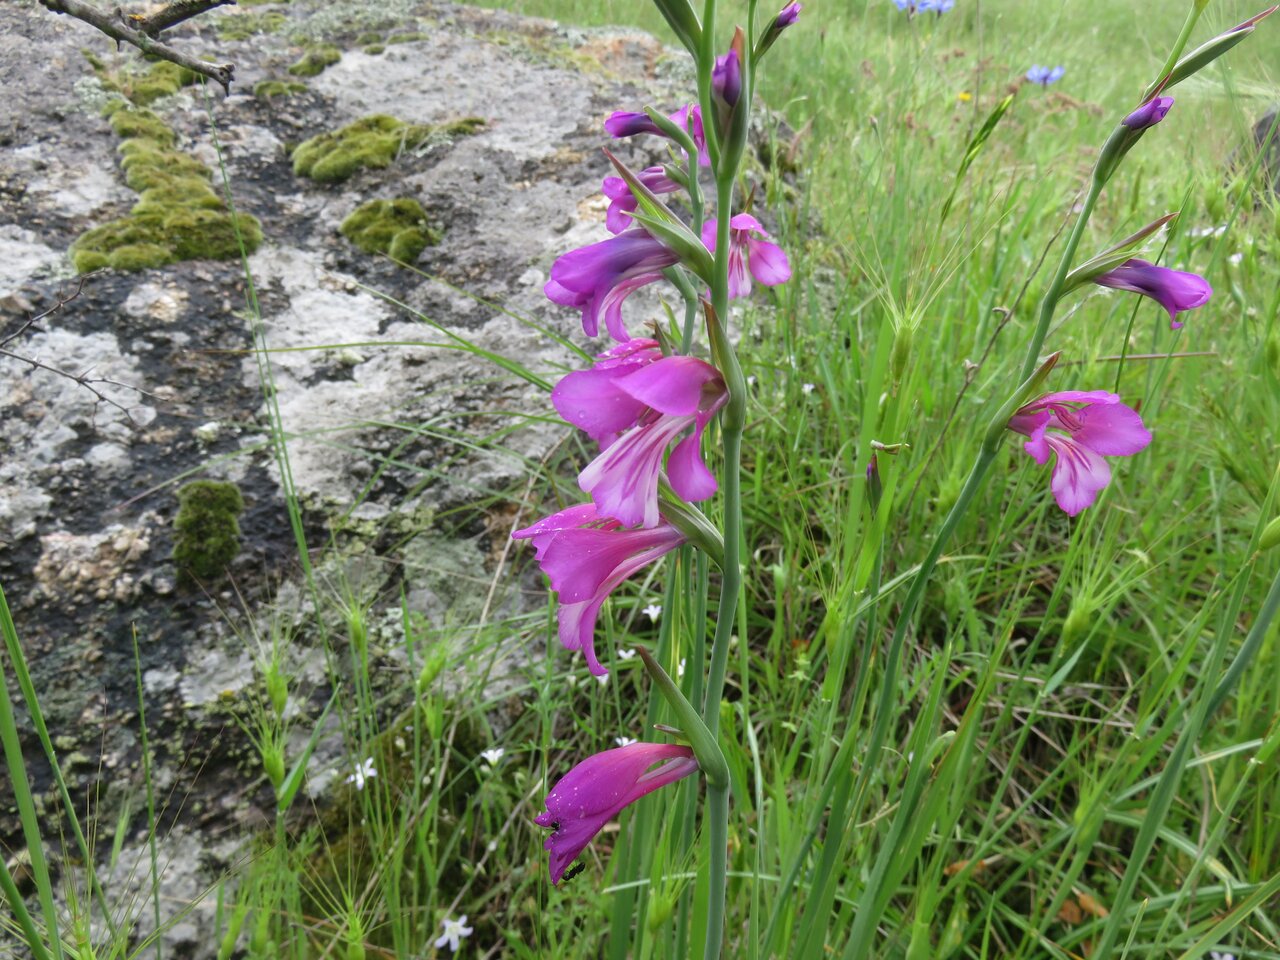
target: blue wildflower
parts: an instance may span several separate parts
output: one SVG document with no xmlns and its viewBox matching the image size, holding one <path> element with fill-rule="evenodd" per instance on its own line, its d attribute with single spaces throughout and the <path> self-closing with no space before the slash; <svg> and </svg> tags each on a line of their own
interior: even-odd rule
<svg viewBox="0 0 1280 960">
<path fill-rule="evenodd" d="M 1063 66 L 1051 67 L 1037 65 L 1032 66 L 1026 73 L 1026 80 L 1046 87 L 1062 78 L 1066 70 Z"/>
</svg>

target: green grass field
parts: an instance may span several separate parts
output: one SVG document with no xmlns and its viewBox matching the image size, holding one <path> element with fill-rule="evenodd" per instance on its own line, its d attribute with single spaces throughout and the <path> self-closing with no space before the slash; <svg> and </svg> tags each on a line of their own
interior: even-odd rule
<svg viewBox="0 0 1280 960">
<path fill-rule="evenodd" d="M 1048 475 L 1011 436 L 944 553 L 901 650 L 890 642 L 905 593 L 963 483 L 993 411 L 1014 389 L 1036 314 L 1100 144 L 1158 72 L 1191 3 L 961 0 L 949 14 L 909 19 L 888 0 L 813 0 L 767 58 L 758 91 L 796 134 L 774 150 L 795 160 L 795 178 L 763 169 L 758 197 L 796 269 L 790 283 L 752 298 L 739 352 L 752 386 L 744 451 L 745 581 L 720 730 L 731 773 L 727 958 L 862 959 L 1280 956 L 1280 654 L 1273 625 L 1221 710 L 1209 702 L 1268 597 L 1280 550 L 1258 551 L 1260 532 L 1280 511 L 1280 210 L 1248 145 L 1253 124 L 1280 96 L 1280 16 L 1175 93 L 1176 108 L 1143 138 L 1104 193 L 1080 247 L 1086 257 L 1169 212 L 1180 215 L 1147 255 L 1209 279 L 1216 296 L 1175 331 L 1151 301 L 1086 285 L 1059 308 L 1045 349 L 1063 352 L 1051 389 L 1113 389 L 1141 413 L 1155 440 L 1142 454 L 1112 460 L 1113 481 L 1094 506 L 1071 520 L 1052 501 Z M 575 760 L 673 719 L 636 660 L 616 659 L 636 641 L 655 645 L 664 663 L 697 663 L 717 578 L 686 549 L 622 587 L 606 607 L 597 641 L 615 669 L 603 688 L 555 640 L 554 608 L 430 638 L 417 683 L 402 690 L 393 724 L 362 673 L 368 619 L 387 611 L 351 603 L 333 640 L 336 664 L 354 663 L 357 679 L 334 704 L 356 755 L 372 757 L 379 772 L 325 823 L 295 830 L 281 814 L 273 841 L 219 891 L 224 957 L 432 957 L 443 918 L 468 917 L 461 955 L 481 957 L 670 960 L 699 956 L 707 917 L 698 778 L 639 801 L 587 849 L 583 874 L 553 889 L 536 816 L 546 790 Z M 531 0 L 497 5 L 578 25 L 633 25 L 669 38 L 660 16 L 643 0 Z M 515 691 L 451 690 L 441 675 L 472 675 L 514 636 L 551 654 Z M 127 938 L 89 929 L 89 889 L 64 940 L 75 957 L 130 957 Z M 1211 0 L 1191 46 L 1258 11 L 1243 0 Z M 513 490 L 507 506 L 534 517 L 559 483 L 572 501 L 574 460 L 531 497 Z M 267 757 L 285 742 L 288 722 L 266 704 L 248 727 Z M 878 456 L 882 505 L 869 511 L 865 470 L 875 442 L 904 447 Z M 1045 89 L 1021 80 L 1032 63 L 1065 66 L 1063 80 Z M 1008 94 L 1013 102 L 963 170 L 966 148 Z M 515 697 L 525 706 L 497 736 L 490 718 Z M 698 695 L 700 669 L 683 680 Z"/>
</svg>

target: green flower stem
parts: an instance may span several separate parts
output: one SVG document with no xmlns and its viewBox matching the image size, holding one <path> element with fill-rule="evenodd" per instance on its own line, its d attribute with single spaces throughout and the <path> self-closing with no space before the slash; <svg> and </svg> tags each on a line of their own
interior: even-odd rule
<svg viewBox="0 0 1280 960">
<path fill-rule="evenodd" d="M 741 579 L 742 512 L 741 507 L 741 444 L 745 421 L 745 381 L 725 328 L 728 316 L 729 221 L 732 215 L 734 176 L 721 174 L 717 178 L 717 241 L 712 282 L 713 344 L 718 335 L 721 348 L 715 351 L 729 391 L 729 399 L 721 415 L 724 458 L 723 470 L 724 512 L 724 558 L 720 596 L 703 709 L 703 720 L 713 740 L 718 738 L 719 714 L 727 667 L 730 641 L 734 630 Z M 728 784 L 708 786 L 706 821 L 710 844 L 708 916 L 704 960 L 718 960 L 723 945 L 727 863 Z"/>
<path fill-rule="evenodd" d="M 1043 299 L 1039 318 L 1018 380 L 1025 381 L 1030 377 L 1035 368 L 1052 319 L 1061 296 L 1064 284 L 1085 229 L 1103 187 L 1103 181 L 1095 176 L 1091 181 L 1089 190 L 1068 240 L 1053 280 Z"/>
<path fill-rule="evenodd" d="M 1169 55 L 1156 80 L 1145 90 L 1143 98 L 1144 102 L 1155 94 L 1162 81 L 1170 75 L 1182 54 L 1190 38 L 1191 34 L 1209 0 L 1193 0 L 1192 6 L 1188 14 L 1181 31 Z"/>
</svg>

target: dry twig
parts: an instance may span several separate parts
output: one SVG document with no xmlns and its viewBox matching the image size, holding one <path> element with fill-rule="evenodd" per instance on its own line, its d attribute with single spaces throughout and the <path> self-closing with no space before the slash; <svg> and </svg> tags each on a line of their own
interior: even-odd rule
<svg viewBox="0 0 1280 960">
<path fill-rule="evenodd" d="M 162 58 L 215 81 L 227 92 L 234 77 L 234 65 L 209 63 L 157 41 L 156 36 L 165 29 L 212 8 L 235 0 L 178 0 L 151 17 L 141 18 L 127 17 L 118 8 L 112 15 L 83 0 L 38 0 L 45 8 L 56 14 L 65 14 L 91 25 L 119 43 L 129 43 L 147 54 Z"/>
</svg>

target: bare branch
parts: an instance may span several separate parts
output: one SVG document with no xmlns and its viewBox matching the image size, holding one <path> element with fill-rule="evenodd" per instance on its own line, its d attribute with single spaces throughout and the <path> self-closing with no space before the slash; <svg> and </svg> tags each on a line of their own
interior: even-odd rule
<svg viewBox="0 0 1280 960">
<path fill-rule="evenodd" d="M 82 0 L 38 0 L 42 5 L 55 14 L 65 14 L 89 24 L 119 43 L 129 43 L 145 53 L 162 58 L 215 81 L 228 93 L 230 84 L 234 78 L 234 64 L 215 64 L 206 62 L 161 43 L 146 33 L 129 25 L 119 11 L 113 16 Z M 184 19 L 201 11 L 185 14 Z M 165 28 L 162 24 L 155 32 Z M 164 16 L 166 10 L 156 16 Z"/>
<path fill-rule="evenodd" d="M 89 391 L 99 403 L 105 403 L 119 410 L 133 423 L 133 418 L 129 408 L 108 396 L 98 389 L 94 384 L 103 384 L 130 390 L 150 399 L 158 399 L 146 391 L 136 386 L 105 377 L 89 377 L 92 368 L 79 375 L 51 366 L 35 358 L 15 353 L 5 349 L 0 349 L 0 357 L 7 357 L 28 365 L 35 369 L 43 370 L 68 379 Z"/>
<path fill-rule="evenodd" d="M 65 305 L 78 297 L 82 293 L 86 280 L 96 273 L 87 273 L 79 276 L 76 288 L 72 293 L 64 296 L 60 295 L 57 303 L 43 312 L 32 317 L 22 323 L 18 330 L 0 340 L 0 348 L 4 347 L 22 335 L 46 317 L 61 310 Z"/>
<path fill-rule="evenodd" d="M 156 39 L 161 32 L 184 21 L 216 7 L 226 4 L 235 4 L 236 0 L 173 0 L 165 8 L 147 17 L 132 15 L 128 18 L 139 32 Z"/>
</svg>

